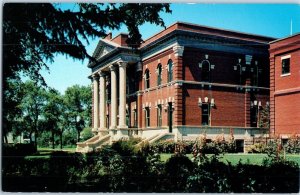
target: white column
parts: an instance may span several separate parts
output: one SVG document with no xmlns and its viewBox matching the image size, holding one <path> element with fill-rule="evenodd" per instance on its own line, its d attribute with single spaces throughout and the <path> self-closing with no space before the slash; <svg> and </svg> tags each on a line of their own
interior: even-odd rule
<svg viewBox="0 0 300 195">
<path fill-rule="evenodd" d="M 92 75 L 93 79 L 93 96 L 94 94 L 93 106 L 94 112 L 93 114 L 94 118 L 93 116 L 94 122 L 93 127 L 93 131 L 97 131 L 99 126 L 99 78 L 98 74 L 94 74 Z"/>
<path fill-rule="evenodd" d="M 105 86 L 106 82 L 105 76 L 106 76 L 103 71 L 100 71 L 99 73 L 100 77 L 99 81 L 100 89 L 100 130 L 105 130 L 107 128 L 106 125 L 106 84 Z"/>
<path fill-rule="evenodd" d="M 126 69 L 127 63 L 125 62 L 119 62 L 119 93 L 120 97 L 119 116 L 119 128 L 128 128 L 126 124 Z"/>
<path fill-rule="evenodd" d="M 111 120 L 110 129 L 116 129 L 117 121 L 117 96 L 116 89 L 117 91 L 116 71 L 115 67 L 112 65 L 110 65 L 111 75 Z"/>
</svg>

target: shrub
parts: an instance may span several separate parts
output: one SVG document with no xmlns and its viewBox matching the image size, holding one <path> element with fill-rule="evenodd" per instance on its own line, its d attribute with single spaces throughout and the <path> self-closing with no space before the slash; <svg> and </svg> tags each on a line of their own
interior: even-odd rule
<svg viewBox="0 0 300 195">
<path fill-rule="evenodd" d="M 189 176 L 192 172 L 194 168 L 194 166 L 191 160 L 187 157 L 183 155 L 175 155 L 170 158 L 167 161 L 165 165 L 165 178 L 164 185 L 167 192 L 184 192 L 186 184 L 186 181 Z"/>
<path fill-rule="evenodd" d="M 284 147 L 286 152 L 289 153 L 296 154 L 300 154 L 300 137 L 293 135 L 295 136 L 293 136 L 289 139 L 287 143 Z"/>
<path fill-rule="evenodd" d="M 229 178 L 229 173 L 228 166 L 221 162 L 215 157 L 217 156 L 213 156 L 210 158 L 203 158 L 200 162 L 202 163 L 197 164 L 196 168 L 189 176 L 186 183 L 186 192 L 195 192 L 208 193 L 206 192 L 213 193 L 222 193 L 231 192 L 231 186 Z"/>
<path fill-rule="evenodd" d="M 3 144 L 2 153 L 3 156 L 24 156 L 33 154 L 37 152 L 36 148 L 33 143 L 25 144 L 21 144 L 17 143 L 19 144 Z"/>
</svg>

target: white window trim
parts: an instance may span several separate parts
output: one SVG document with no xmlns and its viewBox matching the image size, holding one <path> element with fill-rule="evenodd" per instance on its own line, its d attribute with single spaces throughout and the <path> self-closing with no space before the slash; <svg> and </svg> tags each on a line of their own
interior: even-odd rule
<svg viewBox="0 0 300 195">
<path fill-rule="evenodd" d="M 292 73 L 287 73 L 285 74 L 281 74 L 281 78 L 282 77 L 290 76 L 291 74 Z"/>
<path fill-rule="evenodd" d="M 285 55 L 287 56 L 282 56 L 281 59 L 281 66 L 282 64 L 282 60 L 286 59 L 290 59 L 291 57 L 291 55 Z M 291 72 L 288 73 L 282 74 L 281 73 L 281 77 L 284 77 L 292 75 L 291 74 Z M 291 62 L 291 61 L 290 60 L 290 62 Z M 291 66 L 291 65 L 290 64 L 290 66 Z"/>
<path fill-rule="evenodd" d="M 283 56 L 282 55 L 281 60 L 291 58 L 291 55 L 285 55 L 287 56 Z"/>
</svg>

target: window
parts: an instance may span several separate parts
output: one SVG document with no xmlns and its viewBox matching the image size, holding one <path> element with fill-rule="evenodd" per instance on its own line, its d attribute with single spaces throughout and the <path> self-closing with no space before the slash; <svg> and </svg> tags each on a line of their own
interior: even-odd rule
<svg viewBox="0 0 300 195">
<path fill-rule="evenodd" d="M 145 110 L 145 125 L 146 127 L 150 127 L 150 111 L 149 107 L 146 107 Z"/>
<path fill-rule="evenodd" d="M 135 108 L 133 112 L 134 122 L 134 127 L 137 127 L 137 111 Z"/>
<path fill-rule="evenodd" d="M 150 74 L 148 69 L 146 69 L 145 73 L 144 77 L 145 75 L 145 89 L 151 88 L 150 87 Z"/>
<path fill-rule="evenodd" d="M 168 63 L 167 67 L 168 65 L 168 82 L 171 82 L 173 79 L 173 64 L 172 60 L 169 60 Z"/>
<path fill-rule="evenodd" d="M 290 73 L 290 58 L 282 58 L 282 75 Z"/>
<path fill-rule="evenodd" d="M 208 60 L 204 60 L 202 63 L 201 79 L 201 81 L 206 82 L 210 82 L 210 62 Z"/>
<path fill-rule="evenodd" d="M 257 127 L 258 115 L 258 110 L 257 106 L 252 106 L 250 110 L 250 122 L 251 122 L 250 126 L 253 127 Z"/>
<path fill-rule="evenodd" d="M 131 122 L 130 113 L 128 109 L 126 109 L 126 124 L 129 128 L 131 124 Z"/>
<path fill-rule="evenodd" d="M 206 104 L 202 104 L 202 125 L 209 125 L 210 111 L 209 104 L 205 103 Z"/>
<path fill-rule="evenodd" d="M 160 63 L 157 68 L 157 84 L 158 86 L 161 85 L 162 79 L 162 66 Z"/>
<path fill-rule="evenodd" d="M 162 126 L 162 105 L 158 105 L 157 108 L 157 126 L 160 127 Z"/>
</svg>

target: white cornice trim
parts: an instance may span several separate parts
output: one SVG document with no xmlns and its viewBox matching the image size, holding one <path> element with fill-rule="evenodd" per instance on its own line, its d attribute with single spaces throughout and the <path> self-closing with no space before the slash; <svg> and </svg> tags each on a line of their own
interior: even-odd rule
<svg viewBox="0 0 300 195">
<path fill-rule="evenodd" d="M 169 49 L 171 49 L 175 46 L 179 44 L 177 42 L 175 43 L 170 45 L 159 50 L 154 53 L 151 53 L 153 54 L 146 56 L 148 57 L 142 57 L 142 61 L 143 61 L 147 60 L 156 55 L 165 51 Z"/>
</svg>

